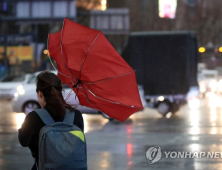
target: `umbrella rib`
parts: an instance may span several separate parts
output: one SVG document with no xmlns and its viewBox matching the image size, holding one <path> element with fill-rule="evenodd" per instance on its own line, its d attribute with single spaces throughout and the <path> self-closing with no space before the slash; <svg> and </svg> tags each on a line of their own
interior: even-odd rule
<svg viewBox="0 0 222 170">
<path fill-rule="evenodd" d="M 103 79 L 95 81 L 96 82 L 89 82 L 81 81 L 85 84 L 94 84 L 99 83 L 104 81 L 108 81 L 108 80 L 120 77 L 133 73 L 135 71 L 130 71 L 132 72 L 129 72 L 116 76 Z"/>
<path fill-rule="evenodd" d="M 48 57 L 53 67 L 58 73 L 62 75 L 70 78 L 73 79 L 71 76 L 66 75 L 61 72 L 57 70 L 52 61 L 50 56 L 48 54 Z"/>
<path fill-rule="evenodd" d="M 107 99 L 102 97 L 98 96 L 94 93 L 93 93 L 87 86 L 83 88 L 87 88 L 88 93 L 89 92 L 95 97 L 102 100 L 112 103 L 125 106 L 135 108 L 142 108 L 140 107 L 135 106 L 131 105 L 128 105 L 118 102 Z"/>
<path fill-rule="evenodd" d="M 89 100 L 86 90 L 87 89 L 83 86 L 78 88 L 84 93 L 84 94 L 86 98 L 88 103 L 96 110 L 101 110 L 99 109 L 92 104 Z M 77 97 L 77 93 L 78 93 L 77 91 L 76 95 Z"/>
<path fill-rule="evenodd" d="M 74 78 L 72 71 L 70 71 L 70 70 L 65 63 L 63 54 L 62 49 L 62 43 L 61 46 L 61 52 L 63 63 L 63 64 L 68 71 L 72 74 L 72 79 L 74 79 L 73 76 Z"/>
<path fill-rule="evenodd" d="M 62 49 L 63 50 L 62 46 L 63 48 L 62 42 L 62 38 L 64 26 L 65 20 L 64 18 L 63 25 L 61 33 L 61 38 L 60 42 L 61 52 L 63 63 L 67 70 L 71 73 L 72 77 L 72 79 L 74 79 L 73 76 L 74 77 L 72 72 L 65 63 L 63 53 Z"/>
<path fill-rule="evenodd" d="M 67 75 L 65 74 L 64 74 L 57 69 L 56 68 L 53 63 L 50 56 L 48 54 L 48 57 L 53 67 L 57 72 L 66 77 L 73 79 L 73 77 Z M 48 33 L 47 45 L 47 49 L 48 49 L 49 41 L 49 35 Z M 64 63 L 64 59 L 63 61 L 64 66 L 65 65 L 66 69 L 67 68 L 66 65 Z M 60 47 L 61 45 L 61 40 L 60 42 Z M 63 53 L 62 55 L 62 60 L 63 58 Z M 61 48 L 61 52 L 62 54 L 62 50 Z M 71 71 L 72 76 L 73 76 L 72 72 Z M 62 35 L 62 34 L 61 33 L 61 35 Z M 70 71 L 70 70 L 69 69 L 69 71 Z"/>
<path fill-rule="evenodd" d="M 82 78 L 81 77 L 81 72 L 83 65 L 85 62 L 86 58 L 88 54 L 88 53 L 94 44 L 101 33 L 101 30 L 96 37 L 91 45 L 87 51 L 84 58 L 80 68 L 79 74 L 79 78 L 78 79 Z"/>
<path fill-rule="evenodd" d="M 50 61 L 53 67 L 56 71 L 62 75 L 70 78 L 73 79 L 73 77 L 66 75 L 57 70 L 52 61 L 50 56 L 48 55 Z M 49 46 L 48 48 L 49 44 L 49 35 L 48 33 L 47 45 L 47 49 L 49 49 Z M 61 46 L 61 42 L 60 40 L 60 44 Z"/>
</svg>

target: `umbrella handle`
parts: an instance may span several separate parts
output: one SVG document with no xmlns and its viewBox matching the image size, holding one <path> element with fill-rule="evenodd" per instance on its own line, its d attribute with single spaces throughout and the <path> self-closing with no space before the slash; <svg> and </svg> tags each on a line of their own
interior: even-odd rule
<svg viewBox="0 0 222 170">
<path fill-rule="evenodd" d="M 81 82 L 78 78 L 76 82 L 73 86 L 73 88 L 75 88 L 79 85 L 77 84 L 81 84 Z"/>
</svg>

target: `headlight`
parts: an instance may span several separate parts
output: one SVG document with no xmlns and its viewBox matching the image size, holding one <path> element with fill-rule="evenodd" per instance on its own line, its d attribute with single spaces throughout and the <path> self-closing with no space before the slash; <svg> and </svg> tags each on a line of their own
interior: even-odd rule
<svg viewBox="0 0 222 170">
<path fill-rule="evenodd" d="M 14 92 L 14 97 L 17 98 L 19 94 L 18 93 L 17 91 L 15 94 Z"/>
<path fill-rule="evenodd" d="M 188 100 L 188 104 L 189 108 L 193 109 L 197 109 L 200 108 L 200 100 L 197 98 L 191 98 L 189 99 Z"/>
<path fill-rule="evenodd" d="M 199 84 L 199 89 L 201 93 L 207 92 L 206 91 L 206 86 L 204 81 L 201 81 Z"/>
<path fill-rule="evenodd" d="M 200 92 L 204 93 L 205 91 L 206 93 L 206 87 L 204 85 L 200 85 Z"/>
<path fill-rule="evenodd" d="M 209 84 L 209 86 L 212 92 L 216 92 L 217 90 L 217 81 L 215 80 L 211 80 Z"/>
<path fill-rule="evenodd" d="M 211 88 L 215 88 L 217 85 L 217 81 L 215 80 L 211 80 L 209 84 L 210 89 Z"/>
<path fill-rule="evenodd" d="M 25 91 L 22 85 L 20 85 L 17 87 L 17 91 L 19 95 L 21 95 L 25 94 Z"/>
<path fill-rule="evenodd" d="M 164 96 L 159 96 L 158 99 L 158 101 L 164 101 Z"/>
<path fill-rule="evenodd" d="M 222 78 L 218 83 L 218 84 L 222 85 Z"/>
<path fill-rule="evenodd" d="M 221 93 L 222 91 L 222 81 L 221 79 L 218 83 L 218 88 Z"/>
</svg>

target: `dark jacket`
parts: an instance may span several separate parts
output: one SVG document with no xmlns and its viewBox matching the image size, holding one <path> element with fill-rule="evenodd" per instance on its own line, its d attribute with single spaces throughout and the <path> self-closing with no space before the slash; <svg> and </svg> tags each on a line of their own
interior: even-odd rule
<svg viewBox="0 0 222 170">
<path fill-rule="evenodd" d="M 45 125 L 35 111 L 31 111 L 26 117 L 23 123 L 21 129 L 20 127 L 18 136 L 20 144 L 24 147 L 29 147 L 33 156 L 36 160 L 37 163 L 38 159 L 38 145 L 39 133 L 42 127 L 45 126 Z M 79 110 L 75 110 L 75 116 L 73 124 L 74 124 L 79 127 L 83 132 L 84 130 L 84 124 L 82 115 L 80 111 Z M 57 118 L 47 109 L 47 105 L 46 107 L 44 107 L 50 114 L 51 115 L 55 122 L 62 122 L 64 117 Z M 35 170 L 35 164 L 32 169 L 33 170 Z"/>
</svg>

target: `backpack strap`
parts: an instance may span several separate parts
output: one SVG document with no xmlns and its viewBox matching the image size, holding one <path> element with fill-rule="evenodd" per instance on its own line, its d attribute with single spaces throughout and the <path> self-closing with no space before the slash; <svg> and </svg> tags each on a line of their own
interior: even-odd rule
<svg viewBox="0 0 222 170">
<path fill-rule="evenodd" d="M 41 119 L 46 125 L 55 123 L 55 122 L 51 116 L 48 112 L 47 110 L 42 108 L 43 109 L 36 109 L 35 111 Z"/>
<path fill-rule="evenodd" d="M 68 124 L 73 124 L 75 116 L 75 112 L 73 111 L 74 112 L 70 112 L 70 110 L 66 108 L 66 112 L 63 122 L 70 123 Z"/>
</svg>

